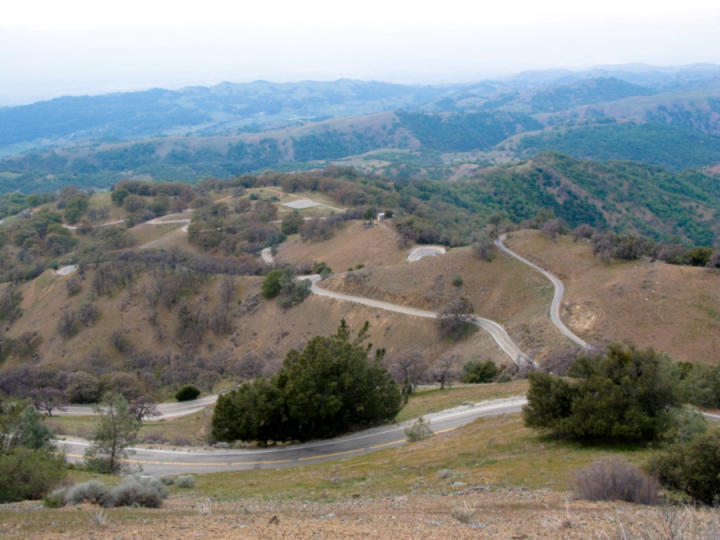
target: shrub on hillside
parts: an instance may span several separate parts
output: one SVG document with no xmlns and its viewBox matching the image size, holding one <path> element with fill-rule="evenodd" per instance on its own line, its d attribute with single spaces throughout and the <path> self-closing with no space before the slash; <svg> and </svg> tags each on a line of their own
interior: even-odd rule
<svg viewBox="0 0 720 540">
<path fill-rule="evenodd" d="M 264 279 L 261 286 L 262 293 L 265 298 L 273 298 L 278 295 L 282 287 L 281 282 L 283 275 L 283 270 L 277 269 L 269 272 Z"/>
<path fill-rule="evenodd" d="M 0 503 L 4 503 L 29 499 L 39 499 L 64 479 L 66 472 L 64 460 L 62 456 L 53 455 L 43 450 L 33 450 L 28 448 L 20 447 L 10 453 L 0 455 Z"/>
<path fill-rule="evenodd" d="M 423 417 L 420 417 L 410 426 L 405 429 L 406 439 L 410 442 L 416 442 L 428 439 L 433 436 L 433 432 L 428 421 L 425 421 Z"/>
<path fill-rule="evenodd" d="M 185 385 L 176 391 L 175 397 L 177 401 L 188 401 L 196 399 L 200 394 L 200 390 L 196 386 L 192 385 Z"/>
<path fill-rule="evenodd" d="M 524 422 L 528 427 L 547 428 L 561 435 L 584 440 L 605 440 L 648 441 L 656 438 L 666 427 L 667 409 L 676 404 L 675 381 L 671 374 L 669 359 L 650 350 L 643 351 L 614 344 L 603 354 L 591 356 L 581 356 L 570 366 L 569 375 L 577 380 L 572 382 L 541 372 L 529 373 L 530 388 L 528 394 L 528 403 L 523 409 Z"/>
<path fill-rule="evenodd" d="M 96 480 L 92 480 L 87 482 L 81 483 L 67 488 L 63 491 L 64 503 L 73 505 L 85 503 L 101 504 L 104 499 L 110 491 L 106 485 Z"/>
<path fill-rule="evenodd" d="M 401 407 L 402 399 L 400 390 L 380 361 L 383 355 L 382 351 L 376 352 L 374 361 L 368 358 L 369 347 L 361 345 L 367 334 L 367 323 L 356 339 L 351 340 L 349 331 L 343 320 L 335 336 L 312 338 L 301 352 L 292 349 L 287 355 L 280 371 L 270 380 L 261 378 L 245 384 L 238 389 L 219 397 L 212 419 L 212 435 L 218 441 L 248 440 L 267 441 L 307 440 L 312 438 L 332 436 L 354 427 L 363 427 L 378 424 L 393 419 Z"/>
<path fill-rule="evenodd" d="M 184 475 L 182 476 L 178 476 L 175 480 L 175 485 L 179 488 L 195 488 L 195 477 L 191 475 Z"/>
<path fill-rule="evenodd" d="M 55 508 L 65 505 L 73 505 L 85 503 L 97 504 L 105 507 L 138 506 L 153 508 L 158 508 L 169 493 L 165 485 L 159 478 L 140 478 L 133 476 L 128 476 L 118 485 L 110 489 L 104 484 L 95 480 L 56 490 L 45 497 L 44 502 L 46 506 Z"/>
<path fill-rule="evenodd" d="M 658 501 L 659 487 L 657 480 L 645 474 L 638 467 L 628 464 L 624 459 L 617 457 L 612 457 L 605 460 L 596 462 L 575 472 L 574 489 L 579 498 L 594 501 L 618 500 L 642 504 L 654 504 Z"/>
<path fill-rule="evenodd" d="M 682 405 L 684 406 L 671 408 L 668 413 L 668 424 L 667 428 L 662 434 L 661 438 L 664 443 L 678 443 L 689 442 L 698 435 L 706 432 L 708 428 L 708 423 L 701 411 L 691 405 Z"/>
<path fill-rule="evenodd" d="M 464 383 L 487 383 L 493 381 L 499 373 L 499 371 L 495 363 L 491 361 L 479 362 L 481 361 L 470 361 L 464 365 L 461 380 Z"/>
<path fill-rule="evenodd" d="M 440 334 L 443 338 L 456 341 L 465 337 L 474 332 L 477 328 L 473 321 L 473 315 L 474 309 L 471 302 L 467 298 L 463 297 L 450 301 L 438 314 L 437 323 Z"/>
<path fill-rule="evenodd" d="M 168 495 L 168 491 L 165 485 L 157 478 L 141 478 L 130 476 L 123 479 L 122 483 L 111 489 L 102 501 L 102 506 L 107 507 L 134 506 L 139 506 L 153 508 L 157 508 L 161 506 L 163 501 Z"/>
<path fill-rule="evenodd" d="M 658 475 L 661 483 L 670 488 L 683 491 L 695 499 L 706 504 L 713 504 L 720 500 L 720 432 L 714 430 L 698 435 L 689 442 L 677 443 L 655 457 L 651 462 L 649 466 L 650 471 Z"/>
</svg>

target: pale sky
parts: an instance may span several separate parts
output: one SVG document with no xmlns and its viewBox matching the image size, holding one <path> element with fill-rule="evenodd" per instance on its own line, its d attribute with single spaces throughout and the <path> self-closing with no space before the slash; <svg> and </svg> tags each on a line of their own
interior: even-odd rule
<svg viewBox="0 0 720 540">
<path fill-rule="evenodd" d="M 608 0 L 589 2 L 581 0 L 506 0 L 484 1 L 366 0 L 349 3 L 336 0 L 233 0 L 127 0 L 111 3 L 106 0 L 6 0 L 0 12 L 0 105 L 20 104 L 62 95 L 91 94 L 156 87 L 173 88 L 196 84 L 209 85 L 224 81 L 245 82 L 256 80 L 291 81 L 304 79 L 331 80 L 343 77 L 413 83 L 469 82 L 528 69 L 561 68 L 580 69 L 600 64 L 643 63 L 658 65 L 677 65 L 700 62 L 720 63 L 720 0 Z"/>
</svg>

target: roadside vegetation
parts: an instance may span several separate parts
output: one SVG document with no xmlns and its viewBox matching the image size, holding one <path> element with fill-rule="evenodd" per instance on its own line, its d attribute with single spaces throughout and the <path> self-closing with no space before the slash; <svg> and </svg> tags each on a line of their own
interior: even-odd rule
<svg viewBox="0 0 720 540">
<path fill-rule="evenodd" d="M 530 388 L 527 395 L 528 403 L 523 409 L 523 418 L 526 426 L 543 430 L 557 437 L 580 441 L 586 444 L 639 444 L 659 443 L 664 448 L 645 465 L 666 487 L 683 491 L 697 501 L 710 505 L 720 494 L 720 460 L 720 433 L 715 426 L 711 428 L 699 413 L 688 407 L 677 408 L 683 402 L 695 402 L 695 394 L 682 375 L 683 366 L 674 363 L 667 357 L 650 350 L 639 350 L 613 343 L 603 354 L 581 355 L 571 364 L 567 372 L 569 379 L 538 372 L 529 374 Z M 612 462 L 578 474 L 582 492 L 591 492 L 603 482 L 619 485 L 607 490 L 606 499 L 616 498 L 652 504 L 658 497 L 651 493 L 651 481 Z M 639 491 L 625 499 L 617 493 L 623 489 Z"/>
<path fill-rule="evenodd" d="M 380 362 L 385 351 L 377 350 L 372 361 L 368 356 L 370 349 L 362 344 L 367 338 L 367 323 L 353 339 L 344 320 L 334 336 L 312 338 L 301 352 L 293 350 L 289 352 L 280 371 L 270 379 L 256 379 L 218 398 L 212 420 L 212 436 L 219 441 L 257 441 L 261 443 L 329 437 L 346 432 L 350 429 L 368 427 L 393 420 L 400 409 L 402 402 L 400 389 Z"/>
</svg>

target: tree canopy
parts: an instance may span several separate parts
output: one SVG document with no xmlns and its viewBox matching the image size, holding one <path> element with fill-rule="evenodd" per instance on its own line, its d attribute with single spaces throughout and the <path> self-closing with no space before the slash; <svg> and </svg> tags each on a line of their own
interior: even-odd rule
<svg viewBox="0 0 720 540">
<path fill-rule="evenodd" d="M 666 426 L 666 411 L 677 402 L 671 363 L 668 358 L 649 349 L 643 351 L 613 343 L 605 353 L 592 356 L 581 356 L 572 364 L 568 374 L 576 380 L 567 380 L 544 373 L 534 372 L 529 375 L 530 387 L 528 394 L 528 403 L 523 410 L 525 424 L 530 427 L 547 428 L 561 435 L 583 440 L 604 440 L 647 441 L 656 438 Z"/>
<path fill-rule="evenodd" d="M 213 436 L 220 441 L 242 440 L 275 441 L 300 440 L 333 436 L 352 428 L 369 426 L 392 420 L 400 409 L 402 401 L 400 389 L 380 362 L 384 351 L 377 350 L 373 359 L 369 358 L 371 347 L 362 344 L 367 335 L 367 322 L 356 338 L 351 339 L 350 332 L 343 320 L 335 336 L 314 336 L 302 351 L 293 350 L 288 353 L 280 371 L 270 379 L 259 378 L 219 398 L 212 419 Z"/>
</svg>

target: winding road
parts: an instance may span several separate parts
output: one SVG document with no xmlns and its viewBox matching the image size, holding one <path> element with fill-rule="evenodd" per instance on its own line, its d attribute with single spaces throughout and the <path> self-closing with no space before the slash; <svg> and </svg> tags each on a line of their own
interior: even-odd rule
<svg viewBox="0 0 720 540">
<path fill-rule="evenodd" d="M 219 394 L 212 394 L 195 400 L 182 402 L 169 402 L 157 404 L 159 414 L 152 417 L 152 421 L 166 420 L 192 414 L 199 411 L 216 402 Z M 92 416 L 96 414 L 94 407 L 83 405 L 66 405 L 52 413 L 56 416 Z"/>
<path fill-rule="evenodd" d="M 313 463 L 360 455 L 378 450 L 403 445 L 406 441 L 404 430 L 412 421 L 369 429 L 347 436 L 295 445 L 263 449 L 223 449 L 201 450 L 186 449 L 133 448 L 134 453 L 128 463 L 140 465 L 146 474 L 173 474 L 181 471 L 202 473 L 246 469 L 290 467 L 307 463 Z M 426 415 L 435 433 L 447 432 L 480 418 L 520 412 L 527 400 L 524 396 L 480 402 Z M 302 277 L 311 281 L 311 292 L 317 295 L 402 314 L 427 318 L 437 318 L 437 313 L 378 300 L 339 293 L 322 288 L 318 284 L 320 275 Z M 560 279 L 514 252 L 503 244 L 507 236 L 503 235 L 494 242 L 499 249 L 541 273 L 551 281 L 555 290 L 550 309 L 550 316 L 553 323 L 564 335 L 583 348 L 590 346 L 565 326 L 559 314 L 564 288 Z M 512 340 L 501 324 L 475 315 L 473 321 L 491 335 L 499 347 L 519 366 L 535 363 Z M 210 395 L 192 402 L 159 404 L 159 419 L 167 419 L 194 413 L 215 402 L 218 395 Z M 89 442 L 78 439 L 57 441 L 70 461 L 80 461 Z M 56 414 L 69 416 L 93 414 L 93 409 L 83 406 L 67 406 Z M 706 415 L 715 421 L 720 418 Z"/>
<path fill-rule="evenodd" d="M 317 274 L 303 278 L 312 281 L 311 292 L 317 295 L 359 304 L 375 308 L 407 315 L 435 319 L 439 313 L 390 303 L 383 301 L 340 293 L 321 288 L 317 285 L 321 278 Z M 477 316 L 473 316 L 473 322 L 482 329 L 488 332 L 502 350 L 516 365 L 521 366 L 529 364 L 533 365 L 534 361 L 530 358 L 515 344 L 501 325 L 494 321 Z"/>
<path fill-rule="evenodd" d="M 591 349 L 590 345 L 565 326 L 560 317 L 560 309 L 564 292 L 564 286 L 561 280 L 549 272 L 509 249 L 504 243 L 506 239 L 507 235 L 503 234 L 495 241 L 495 245 L 502 251 L 529 266 L 542 274 L 551 281 L 554 287 L 554 294 L 550 308 L 550 317 L 552 322 L 565 336 L 584 349 Z"/>
<path fill-rule="evenodd" d="M 180 449 L 176 450 L 138 447 L 132 449 L 134 453 L 127 462 L 142 466 L 144 474 L 159 475 L 196 472 L 203 473 L 265 468 L 281 468 L 356 456 L 387 448 L 399 446 L 406 443 L 405 430 L 414 420 L 377 427 L 337 438 L 281 447 L 261 449 L 218 449 L 202 450 Z M 482 417 L 489 417 L 519 412 L 526 401 L 524 395 L 509 398 L 492 400 L 470 404 L 423 416 L 430 422 L 431 429 L 437 434 L 445 433 Z M 57 441 L 58 446 L 64 450 L 69 461 L 74 462 L 81 461 L 89 442 L 77 439 Z"/>
</svg>

